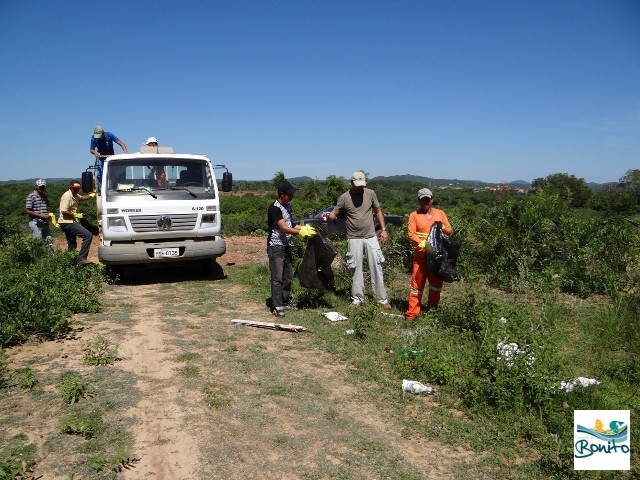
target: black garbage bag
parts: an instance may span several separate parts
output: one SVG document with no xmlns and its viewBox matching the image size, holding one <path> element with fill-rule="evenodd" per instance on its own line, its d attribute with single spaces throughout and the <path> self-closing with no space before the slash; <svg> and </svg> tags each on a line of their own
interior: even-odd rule
<svg viewBox="0 0 640 480">
<path fill-rule="evenodd" d="M 307 241 L 307 245 L 303 259 L 298 269 L 297 274 L 302 287 L 316 289 L 321 293 L 328 289 L 334 292 L 336 291 L 334 276 L 331 265 L 337 253 L 334 245 L 320 229 L 316 229 L 317 233 Z"/>
<path fill-rule="evenodd" d="M 428 271 L 444 281 L 450 283 L 459 280 L 459 274 L 456 267 L 457 258 L 460 250 L 460 241 L 442 232 L 442 222 L 434 222 L 428 238 L 428 242 L 431 247 L 428 251 L 426 260 Z"/>
<path fill-rule="evenodd" d="M 81 218 L 79 223 L 93 235 L 96 236 L 99 234 L 99 227 L 91 223 L 87 220 L 85 218 Z"/>
</svg>

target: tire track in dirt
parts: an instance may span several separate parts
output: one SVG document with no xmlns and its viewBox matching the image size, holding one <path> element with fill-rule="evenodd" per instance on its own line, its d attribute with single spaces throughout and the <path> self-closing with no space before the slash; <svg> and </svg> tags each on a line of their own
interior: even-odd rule
<svg viewBox="0 0 640 480">
<path fill-rule="evenodd" d="M 137 378 L 137 387 L 142 393 L 141 399 L 137 406 L 126 414 L 138 419 L 134 430 L 136 451 L 140 461 L 132 470 L 124 474 L 126 478 L 141 478 L 153 476 L 160 479 L 182 479 L 195 478 L 196 474 L 194 470 L 195 461 L 194 454 L 198 451 L 198 447 L 186 424 L 187 417 L 190 413 L 180 388 L 180 381 L 175 379 L 179 374 L 168 352 L 170 348 L 162 321 L 155 310 L 147 294 L 155 291 L 156 286 L 137 286 L 130 292 L 135 293 L 136 300 L 135 324 L 132 334 L 121 343 L 120 350 L 123 361 L 119 365 L 123 370 L 128 371 Z"/>
</svg>

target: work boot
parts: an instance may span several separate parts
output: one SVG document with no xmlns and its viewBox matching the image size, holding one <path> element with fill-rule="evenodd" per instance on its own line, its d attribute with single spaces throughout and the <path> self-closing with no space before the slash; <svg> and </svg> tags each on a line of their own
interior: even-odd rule
<svg viewBox="0 0 640 480">
<path fill-rule="evenodd" d="M 272 314 L 276 317 L 280 318 L 284 318 L 286 316 L 282 307 L 279 308 L 273 308 L 271 311 Z"/>
<path fill-rule="evenodd" d="M 93 263 L 85 258 L 78 261 L 78 264 L 81 265 L 89 265 Z"/>
<path fill-rule="evenodd" d="M 291 302 L 289 302 L 282 306 L 284 310 L 292 311 L 296 311 L 299 309 Z"/>
</svg>

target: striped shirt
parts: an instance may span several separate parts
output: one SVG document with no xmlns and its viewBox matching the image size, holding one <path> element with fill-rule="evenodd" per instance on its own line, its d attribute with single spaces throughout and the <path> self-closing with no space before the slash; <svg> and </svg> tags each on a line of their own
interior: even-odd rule
<svg viewBox="0 0 640 480">
<path fill-rule="evenodd" d="M 277 224 L 280 219 L 284 219 L 285 223 L 288 227 L 292 226 L 291 214 L 292 212 L 291 203 L 284 206 L 276 199 L 273 204 L 269 206 L 268 213 L 268 228 L 269 232 L 268 239 L 268 246 L 280 246 L 291 247 L 291 234 L 286 234 L 280 231 Z"/>
<path fill-rule="evenodd" d="M 48 200 L 46 195 L 39 196 L 34 190 L 26 198 L 25 209 L 32 211 L 39 214 L 45 215 L 49 215 L 49 209 Z M 39 220 L 43 221 L 47 221 L 43 219 L 36 219 Z"/>
</svg>

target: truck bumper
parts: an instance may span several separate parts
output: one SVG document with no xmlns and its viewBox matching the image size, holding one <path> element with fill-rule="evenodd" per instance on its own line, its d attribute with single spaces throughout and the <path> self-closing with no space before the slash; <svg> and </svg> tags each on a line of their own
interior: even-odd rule
<svg viewBox="0 0 640 480">
<path fill-rule="evenodd" d="M 213 239 L 201 240 L 182 240 L 174 242 L 138 242 L 122 243 L 100 246 L 98 250 L 99 261 L 107 265 L 125 265 L 171 263 L 182 263 L 203 260 L 212 260 L 226 253 L 226 241 L 219 236 Z M 156 249 L 177 249 L 179 253 L 177 256 L 156 256 Z"/>
</svg>

